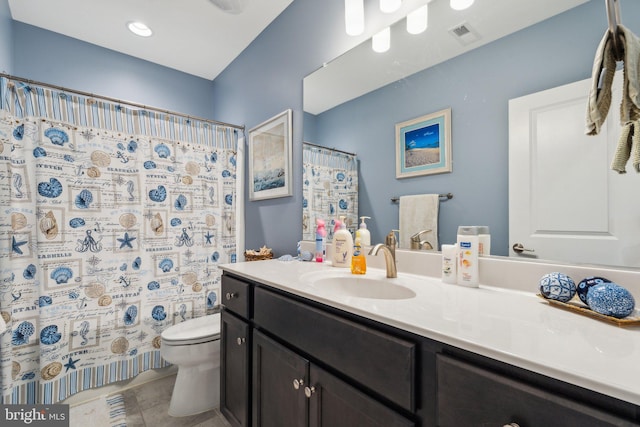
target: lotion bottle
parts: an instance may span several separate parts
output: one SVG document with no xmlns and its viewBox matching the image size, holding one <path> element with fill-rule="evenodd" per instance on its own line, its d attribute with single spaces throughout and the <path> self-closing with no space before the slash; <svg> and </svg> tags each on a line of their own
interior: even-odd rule
<svg viewBox="0 0 640 427">
<path fill-rule="evenodd" d="M 340 228 L 334 233 L 333 240 L 333 260 L 332 265 L 336 267 L 344 267 L 349 268 L 351 265 L 351 261 L 353 254 L 353 247 L 354 245 L 353 238 L 346 228 L 345 217 L 341 216 L 339 221 L 336 221 L 336 228 Z"/>
<path fill-rule="evenodd" d="M 457 284 L 457 270 L 458 252 L 458 248 L 457 244 L 442 244 L 442 280 L 444 283 L 448 283 Z"/>
<path fill-rule="evenodd" d="M 459 226 L 457 235 L 458 255 L 457 278 L 457 284 L 469 287 L 478 287 L 479 281 L 478 254 L 479 244 L 478 231 L 476 227 L 472 226 Z"/>
<path fill-rule="evenodd" d="M 351 263 L 351 274 L 359 274 L 361 275 L 366 273 L 366 259 L 365 255 L 361 252 L 361 230 L 357 230 L 355 239 L 354 250 Z"/>
<path fill-rule="evenodd" d="M 488 226 L 477 226 L 479 242 L 479 256 L 486 256 L 490 255 L 491 245 L 491 238 L 489 228 Z"/>
<path fill-rule="evenodd" d="M 365 219 L 371 219 L 371 217 L 365 216 L 360 216 L 361 222 L 359 226 L 359 229 L 361 241 L 361 245 L 364 246 L 371 246 L 370 232 L 367 228 L 367 226 L 365 222 Z"/>
</svg>

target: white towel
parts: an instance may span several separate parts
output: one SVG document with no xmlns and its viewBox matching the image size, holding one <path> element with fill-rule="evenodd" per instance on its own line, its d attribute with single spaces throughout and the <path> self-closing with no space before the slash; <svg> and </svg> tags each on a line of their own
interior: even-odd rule
<svg viewBox="0 0 640 427">
<path fill-rule="evenodd" d="M 399 247 L 405 249 L 411 249 L 411 236 L 423 230 L 432 230 L 422 235 L 422 240 L 428 241 L 432 246 L 434 250 L 438 250 L 438 224 L 439 194 L 425 194 L 423 195 L 401 196 L 399 203 L 399 214 L 400 242 Z"/>
</svg>

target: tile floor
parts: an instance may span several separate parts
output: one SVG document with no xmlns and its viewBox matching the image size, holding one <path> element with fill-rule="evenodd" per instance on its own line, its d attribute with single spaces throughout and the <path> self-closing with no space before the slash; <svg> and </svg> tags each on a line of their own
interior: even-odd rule
<svg viewBox="0 0 640 427">
<path fill-rule="evenodd" d="M 172 417 L 167 414 L 176 375 L 171 375 L 121 392 L 124 398 L 126 411 L 126 427 L 230 427 L 230 425 L 218 409 L 187 417 Z"/>
</svg>

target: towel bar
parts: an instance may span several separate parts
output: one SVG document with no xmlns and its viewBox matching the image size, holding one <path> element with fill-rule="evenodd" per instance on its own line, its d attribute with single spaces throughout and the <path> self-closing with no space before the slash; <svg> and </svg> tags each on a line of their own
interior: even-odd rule
<svg viewBox="0 0 640 427">
<path fill-rule="evenodd" d="M 451 193 L 447 193 L 445 194 L 439 194 L 439 198 L 449 199 L 453 198 L 453 194 Z M 399 201 L 399 197 L 395 196 L 397 197 L 392 197 L 391 200 L 392 203 L 398 203 Z"/>
</svg>

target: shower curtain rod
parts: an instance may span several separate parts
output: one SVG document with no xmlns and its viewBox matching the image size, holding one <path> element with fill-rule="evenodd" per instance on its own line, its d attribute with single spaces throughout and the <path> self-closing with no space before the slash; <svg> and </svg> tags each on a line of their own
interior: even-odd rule
<svg viewBox="0 0 640 427">
<path fill-rule="evenodd" d="M 218 121 L 202 118 L 155 107 L 153 107 L 137 103 L 118 99 L 86 92 L 78 90 L 32 80 L 10 75 L 5 73 L 0 73 L 0 77 L 4 77 L 13 80 L 19 81 L 31 85 L 37 85 L 64 92 L 68 92 L 87 97 L 94 98 L 115 103 L 122 104 L 142 110 L 149 110 L 181 117 L 192 120 L 200 121 L 222 126 L 230 127 L 241 130 L 244 132 L 245 126 L 236 125 Z"/>
<path fill-rule="evenodd" d="M 315 144 L 308 142 L 303 142 L 303 144 L 306 144 L 320 149 L 329 150 L 352 156 L 356 156 L 356 153 L 352 153 L 334 148 L 327 147 Z"/>
</svg>

